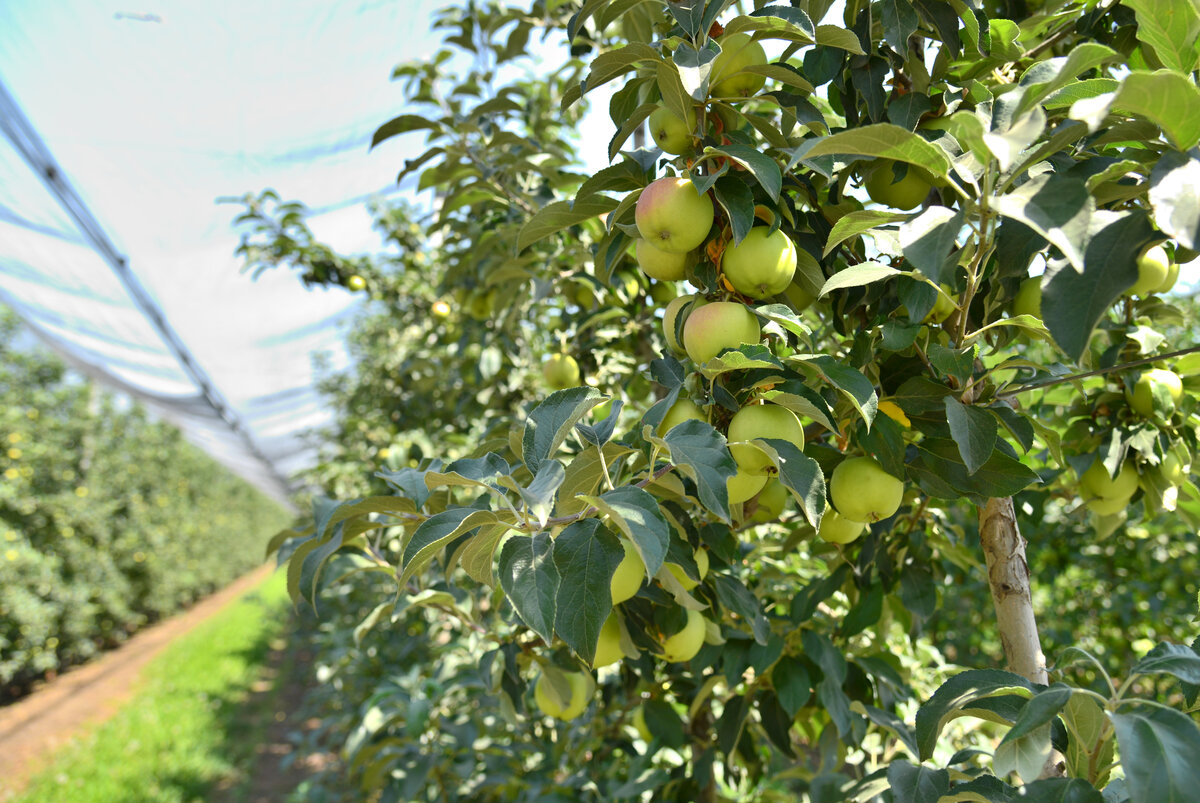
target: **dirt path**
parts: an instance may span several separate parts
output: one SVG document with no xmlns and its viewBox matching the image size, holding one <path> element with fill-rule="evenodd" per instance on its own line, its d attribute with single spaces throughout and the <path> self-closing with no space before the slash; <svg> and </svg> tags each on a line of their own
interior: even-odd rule
<svg viewBox="0 0 1200 803">
<path fill-rule="evenodd" d="M 5 793 L 18 792 L 55 751 L 83 729 L 106 719 L 133 695 L 142 668 L 172 641 L 195 627 L 266 580 L 273 570 L 273 566 L 263 566 L 197 603 L 190 609 L 138 632 L 125 644 L 87 664 L 71 670 L 45 684 L 14 704 L 0 709 L 0 778 L 4 779 Z"/>
</svg>

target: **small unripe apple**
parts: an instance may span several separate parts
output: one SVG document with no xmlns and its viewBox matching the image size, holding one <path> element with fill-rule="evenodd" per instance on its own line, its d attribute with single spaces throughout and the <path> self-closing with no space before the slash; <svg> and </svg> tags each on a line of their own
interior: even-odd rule
<svg viewBox="0 0 1200 803">
<path fill-rule="evenodd" d="M 728 502 L 732 505 L 740 504 L 752 498 L 762 490 L 769 477 L 765 474 L 752 474 L 739 468 L 727 481 Z"/>
<path fill-rule="evenodd" d="M 641 193 L 635 206 L 635 221 L 642 238 L 649 241 L 659 250 L 677 253 L 686 253 L 698 247 L 707 237 L 714 220 L 713 203 L 707 194 L 700 194 L 690 179 L 665 177 L 650 183 Z"/>
<path fill-rule="evenodd" d="M 928 174 L 913 165 L 908 165 L 904 178 L 894 182 L 894 161 L 885 159 L 878 161 L 866 178 L 865 188 L 871 200 L 889 207 L 910 211 L 920 205 L 928 195 L 932 186 L 932 181 L 927 179 Z"/>
<path fill-rule="evenodd" d="M 1176 406 L 1182 397 L 1183 389 L 1181 378 L 1172 371 L 1164 369 L 1151 369 L 1142 373 L 1131 392 L 1127 392 L 1126 398 L 1131 407 L 1140 415 L 1147 418 L 1153 416 L 1155 409 L 1155 397 L 1160 396 L 1163 415 L 1169 418 L 1174 412 Z"/>
<path fill-rule="evenodd" d="M 663 251 L 644 239 L 640 239 L 636 242 L 635 251 L 636 259 L 641 270 L 649 276 L 662 281 L 677 281 L 685 278 L 687 268 L 696 263 L 696 253 L 692 251 L 682 253 Z"/>
<path fill-rule="evenodd" d="M 1087 506 L 1099 515 L 1112 515 L 1125 508 L 1139 486 L 1139 475 L 1133 462 L 1128 460 L 1124 462 L 1115 477 L 1111 477 L 1100 459 L 1096 459 L 1092 464 L 1080 477 L 1080 488 L 1084 494 Z"/>
<path fill-rule="evenodd" d="M 798 284 L 792 283 L 783 291 L 783 295 L 795 312 L 800 313 L 814 302 L 816 297 L 810 293 Z"/>
<path fill-rule="evenodd" d="M 648 121 L 650 133 L 656 144 L 667 154 L 678 155 L 693 149 L 693 139 L 696 126 L 696 119 L 694 111 L 690 109 L 688 119 L 681 118 L 672 110 L 664 106 L 660 107 L 650 114 Z"/>
<path fill-rule="evenodd" d="M 701 295 L 685 295 L 677 297 L 668 303 L 664 310 L 663 321 L 663 328 L 664 338 L 670 350 L 677 355 L 682 356 L 686 354 L 685 348 L 676 336 L 677 322 L 682 315 L 684 322 L 691 311 L 708 303 Z"/>
<path fill-rule="evenodd" d="M 624 551 L 624 557 L 618 565 L 610 581 L 610 594 L 614 605 L 622 603 L 635 596 L 641 587 L 645 574 L 646 569 L 643 560 L 635 547 L 623 539 L 622 544 Z"/>
<path fill-rule="evenodd" d="M 938 294 L 933 307 L 923 320 L 922 323 L 941 323 L 947 319 L 956 309 L 956 304 L 953 297 L 953 289 L 948 285 L 944 283 L 940 285 L 942 292 Z"/>
<path fill-rule="evenodd" d="M 580 372 L 578 364 L 574 358 L 566 354 L 554 354 L 549 357 L 543 365 L 543 376 L 547 386 L 554 390 L 560 390 L 578 386 L 580 382 Z"/>
<path fill-rule="evenodd" d="M 696 587 L 706 577 L 710 564 L 708 552 L 702 548 L 697 548 L 694 553 L 694 559 L 697 565 L 699 580 L 690 578 L 679 564 L 669 563 L 664 564 L 670 573 L 678 580 L 685 590 L 689 591 Z"/>
<path fill-rule="evenodd" d="M 691 660 L 699 651 L 703 645 L 706 632 L 706 619 L 700 612 L 688 609 L 685 627 L 680 631 L 663 640 L 661 656 L 670 663 L 685 662 Z"/>
<path fill-rule="evenodd" d="M 1012 311 L 1014 315 L 1030 315 L 1040 320 L 1042 316 L 1041 308 L 1042 294 L 1042 276 L 1033 276 L 1022 281 L 1012 303 Z"/>
<path fill-rule="evenodd" d="M 494 288 L 489 290 L 478 289 L 472 292 L 468 298 L 467 305 L 467 313 L 476 320 L 481 321 L 489 320 L 493 315 L 496 292 Z"/>
<path fill-rule="evenodd" d="M 741 242 L 725 249 L 721 261 L 721 269 L 733 288 L 744 295 L 757 299 L 765 299 L 783 292 L 789 287 L 796 270 L 797 254 L 793 241 L 779 229 L 768 236 L 768 228 L 759 226 L 752 228 Z"/>
<path fill-rule="evenodd" d="M 366 280 L 360 275 L 355 274 L 349 277 L 346 285 L 348 289 L 355 292 L 360 291 L 366 288 Z"/>
<path fill-rule="evenodd" d="M 838 514 L 837 510 L 827 509 L 822 517 L 820 526 L 817 531 L 818 537 L 828 543 L 841 544 L 847 544 L 857 539 L 862 533 L 866 527 L 865 523 L 852 521 Z"/>
<path fill-rule="evenodd" d="M 657 304 L 663 305 L 667 304 L 678 297 L 678 290 L 674 282 L 668 281 L 656 281 L 651 287 L 649 293 L 652 300 Z"/>
<path fill-rule="evenodd" d="M 614 610 L 608 617 L 601 629 L 592 664 L 593 669 L 610 665 L 622 659 L 624 655 L 620 645 L 620 626 Z"/>
<path fill-rule="evenodd" d="M 771 477 L 755 499 L 756 507 L 751 517 L 752 521 L 762 523 L 778 520 L 786 507 L 790 494 L 787 488 L 776 478 Z"/>
<path fill-rule="evenodd" d="M 433 315 L 438 318 L 447 318 L 451 313 L 451 307 L 445 300 L 438 300 L 433 303 L 431 310 Z"/>
<path fill-rule="evenodd" d="M 765 65 L 767 61 L 766 53 L 761 44 L 755 41 L 749 33 L 734 33 L 717 37 L 716 42 L 722 50 L 712 63 L 710 78 L 711 94 L 715 97 L 747 97 L 759 91 L 766 84 L 766 76 L 741 71 L 749 67 Z"/>
<path fill-rule="evenodd" d="M 740 302 L 714 302 L 691 311 L 685 322 L 683 332 L 683 343 L 688 356 L 698 364 L 705 363 L 727 348 L 737 348 L 746 344 L 757 344 L 761 338 L 761 329 L 757 317 Z"/>
<path fill-rule="evenodd" d="M 1169 273 L 1170 259 L 1162 245 L 1156 245 L 1143 252 L 1137 260 L 1138 278 L 1135 284 L 1126 291 L 1126 295 L 1143 297 L 1151 295 L 1167 280 Z"/>
<path fill-rule="evenodd" d="M 899 508 L 903 498 L 904 482 L 885 471 L 877 461 L 868 456 L 846 459 L 834 469 L 829 485 L 830 499 L 841 516 L 854 522 L 868 523 L 881 521 L 893 515 Z"/>
<path fill-rule="evenodd" d="M 729 423 L 727 437 L 731 445 L 730 450 L 740 469 L 752 474 L 764 474 L 774 469 L 774 465 L 766 453 L 754 446 L 740 443 L 760 438 L 775 438 L 789 441 L 800 449 L 804 448 L 804 429 L 795 413 L 791 410 L 778 404 L 766 403 L 745 406 L 734 415 Z"/>
<path fill-rule="evenodd" d="M 688 420 L 708 421 L 704 411 L 697 405 L 689 399 L 681 397 L 670 407 L 659 425 L 657 433 L 660 437 L 664 436 L 676 426 Z"/>
<path fill-rule="evenodd" d="M 587 707 L 588 701 L 587 696 L 588 682 L 584 675 L 578 672 L 564 672 L 569 684 L 571 695 L 569 700 L 564 703 L 559 701 L 551 691 L 545 673 L 540 677 L 535 686 L 535 703 L 543 714 L 565 721 L 576 719 Z"/>
</svg>

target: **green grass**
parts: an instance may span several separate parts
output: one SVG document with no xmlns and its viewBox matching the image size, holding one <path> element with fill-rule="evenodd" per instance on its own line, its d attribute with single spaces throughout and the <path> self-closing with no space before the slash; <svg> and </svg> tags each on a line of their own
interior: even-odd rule
<svg viewBox="0 0 1200 803">
<path fill-rule="evenodd" d="M 290 614 L 284 575 L 276 572 L 264 584 L 169 646 L 144 669 L 141 686 L 115 716 L 60 752 L 13 803 L 107 803 L 208 801 L 216 785 L 224 779 L 238 779 L 252 762 L 254 746 L 263 733 L 243 710 L 252 684 L 261 676 L 272 642 L 285 632 Z"/>
</svg>

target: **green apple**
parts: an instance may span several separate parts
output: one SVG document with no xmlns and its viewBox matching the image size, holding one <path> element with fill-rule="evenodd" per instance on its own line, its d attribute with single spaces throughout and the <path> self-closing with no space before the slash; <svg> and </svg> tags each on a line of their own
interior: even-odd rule
<svg viewBox="0 0 1200 803">
<path fill-rule="evenodd" d="M 755 499 L 756 506 L 751 517 L 752 521 L 762 523 L 778 520 L 785 508 L 790 497 L 790 492 L 777 478 L 771 477 Z"/>
<path fill-rule="evenodd" d="M 866 527 L 865 523 L 852 521 L 840 515 L 836 510 L 826 509 L 817 532 L 819 538 L 828 543 L 841 544 L 847 544 L 857 539 L 862 533 Z"/>
<path fill-rule="evenodd" d="M 565 721 L 575 719 L 587 708 L 588 680 L 581 672 L 564 672 L 570 688 L 570 700 L 560 700 L 550 685 L 545 674 L 541 675 L 535 686 L 535 702 L 540 711 L 545 715 Z"/>
<path fill-rule="evenodd" d="M 651 300 L 658 304 L 663 305 L 667 304 L 678 297 L 678 289 L 674 282 L 670 281 L 656 281 L 651 287 L 649 293 Z"/>
<path fill-rule="evenodd" d="M 1115 477 L 1110 476 L 1102 461 L 1098 457 L 1080 477 L 1080 488 L 1084 495 L 1087 506 L 1099 515 L 1112 515 L 1124 509 L 1139 487 L 1139 475 L 1133 462 L 1128 460 L 1124 462 Z"/>
<path fill-rule="evenodd" d="M 593 669 L 610 665 L 622 659 L 624 655 L 620 645 L 620 627 L 616 612 L 612 611 L 609 615 L 601 629 L 592 664 Z"/>
<path fill-rule="evenodd" d="M 796 313 L 800 313 L 814 302 L 816 297 L 798 284 L 792 282 L 783 292 L 784 297 Z"/>
<path fill-rule="evenodd" d="M 868 456 L 846 459 L 834 469 L 829 484 L 831 501 L 841 516 L 851 521 L 867 523 L 880 521 L 893 515 L 899 508 L 903 498 L 904 482 L 885 471 L 877 461 Z"/>
<path fill-rule="evenodd" d="M 714 205 L 707 194 L 700 194 L 691 180 L 675 177 L 665 177 L 656 180 L 643 189 L 635 208 L 635 222 L 641 236 L 660 250 L 676 253 L 686 253 L 700 246 L 707 237 L 714 220 Z"/>
<path fill-rule="evenodd" d="M 690 109 L 688 119 L 681 118 L 672 110 L 663 105 L 650 114 L 648 121 L 651 135 L 658 146 L 667 154 L 678 155 L 692 150 L 696 125 L 696 119 L 694 111 Z"/>
<path fill-rule="evenodd" d="M 495 288 L 488 290 L 478 289 L 472 292 L 468 298 L 467 309 L 468 314 L 477 321 L 489 320 L 492 316 L 496 293 Z"/>
<path fill-rule="evenodd" d="M 704 616 L 697 611 L 688 609 L 685 627 L 682 630 L 666 638 L 662 644 L 662 657 L 669 662 L 674 663 L 689 661 L 698 653 L 704 643 L 707 622 Z"/>
<path fill-rule="evenodd" d="M 649 276 L 660 281 L 677 281 L 685 278 L 687 268 L 696 263 L 696 252 L 692 251 L 682 253 L 663 251 L 644 239 L 640 239 L 636 242 L 635 253 L 637 262 L 642 271 Z"/>
<path fill-rule="evenodd" d="M 595 292 L 591 284 L 585 281 L 581 281 L 576 284 L 570 298 L 574 304 L 582 309 L 590 309 L 595 305 L 596 299 Z"/>
<path fill-rule="evenodd" d="M 1151 295 L 1166 282 L 1169 274 L 1170 260 L 1165 249 L 1160 245 L 1156 245 L 1143 252 L 1137 260 L 1138 278 L 1135 284 L 1126 291 L 1126 295 L 1143 297 Z"/>
<path fill-rule="evenodd" d="M 719 36 L 715 41 L 722 50 L 712 63 L 710 75 L 711 95 L 715 97 L 747 97 L 759 91 L 766 84 L 766 76 L 743 71 L 747 68 L 765 65 L 767 61 L 766 53 L 762 46 L 747 33 L 736 33 Z"/>
<path fill-rule="evenodd" d="M 752 474 L 739 468 L 727 481 L 728 502 L 732 505 L 740 504 L 752 498 L 764 488 L 769 478 L 767 474 Z"/>
<path fill-rule="evenodd" d="M 681 397 L 670 407 L 659 425 L 657 433 L 660 437 L 664 436 L 676 426 L 688 420 L 708 421 L 703 409 L 689 399 Z"/>
<path fill-rule="evenodd" d="M 877 162 L 866 176 L 865 188 L 869 197 L 876 202 L 895 209 L 910 210 L 920 205 L 928 195 L 933 185 L 927 174 L 912 164 L 907 166 L 907 172 L 903 179 L 894 182 L 893 168 L 896 162 L 885 159 Z"/>
<path fill-rule="evenodd" d="M 1017 292 L 1012 301 L 1012 311 L 1014 315 L 1030 315 L 1040 320 L 1042 316 L 1041 306 L 1042 298 L 1042 276 L 1030 277 L 1022 281 Z"/>
<path fill-rule="evenodd" d="M 944 283 L 940 285 L 942 292 L 938 294 L 933 307 L 923 320 L 922 323 L 941 323 L 947 319 L 957 308 L 956 303 L 953 297 L 953 288 Z"/>
<path fill-rule="evenodd" d="M 689 591 L 696 587 L 706 577 L 710 564 L 708 552 L 702 548 L 697 548 L 694 553 L 694 559 L 697 565 L 699 580 L 689 577 L 681 565 L 674 563 L 665 563 L 666 568 L 680 583 L 685 589 Z"/>
<path fill-rule="evenodd" d="M 685 295 L 677 297 L 667 304 L 663 317 L 663 328 L 664 338 L 670 350 L 678 356 L 686 355 L 686 350 L 676 335 L 679 320 L 681 315 L 685 323 L 691 311 L 708 303 L 701 295 Z"/>
<path fill-rule="evenodd" d="M 755 446 L 744 443 L 759 438 L 775 438 L 788 441 L 803 449 L 805 441 L 803 427 L 795 413 L 786 407 L 768 402 L 764 404 L 747 405 L 739 410 L 730 420 L 727 437 L 731 445 L 730 450 L 740 469 L 752 474 L 765 474 L 774 469 L 774 464 L 765 452 Z"/>
<path fill-rule="evenodd" d="M 444 300 L 439 300 L 434 302 L 431 308 L 431 311 L 434 317 L 444 319 L 450 316 L 452 310 L 449 304 Z"/>
<path fill-rule="evenodd" d="M 566 354 L 553 354 L 543 363 L 543 376 L 547 386 L 554 390 L 560 390 L 578 386 L 580 381 L 580 370 L 578 364 L 574 358 Z"/>
<path fill-rule="evenodd" d="M 1152 417 L 1155 411 L 1155 400 L 1158 399 L 1160 408 L 1164 416 L 1168 418 L 1173 414 L 1176 406 L 1182 397 L 1183 392 L 1182 381 L 1178 374 L 1166 369 L 1151 369 L 1142 373 L 1131 392 L 1126 392 L 1126 398 L 1133 410 L 1143 417 Z"/>
<path fill-rule="evenodd" d="M 765 299 L 783 292 L 789 287 L 796 270 L 797 258 L 796 248 L 792 240 L 779 229 L 768 235 L 768 227 L 753 227 L 741 242 L 726 248 L 721 259 L 721 269 L 733 288 L 744 295 L 757 299 Z"/>
<path fill-rule="evenodd" d="M 641 587 L 645 574 L 646 569 L 643 561 L 635 546 L 622 538 L 622 544 L 624 551 L 624 556 L 615 570 L 610 582 L 610 594 L 614 605 L 622 603 L 635 596 Z"/>
<path fill-rule="evenodd" d="M 1180 271 L 1180 263 L 1173 261 L 1169 265 L 1167 275 L 1162 284 L 1154 290 L 1154 293 L 1160 295 L 1170 292 L 1174 287 L 1177 282 Z"/>
<path fill-rule="evenodd" d="M 738 302 L 713 302 L 691 311 L 685 322 L 683 330 L 683 343 L 688 356 L 697 364 L 705 363 L 727 348 L 736 348 L 746 344 L 758 344 L 761 338 L 761 329 L 757 317 L 744 305 Z"/>
<path fill-rule="evenodd" d="M 348 289 L 355 292 L 360 291 L 366 288 L 366 280 L 360 275 L 355 274 L 349 277 L 346 285 Z"/>
</svg>

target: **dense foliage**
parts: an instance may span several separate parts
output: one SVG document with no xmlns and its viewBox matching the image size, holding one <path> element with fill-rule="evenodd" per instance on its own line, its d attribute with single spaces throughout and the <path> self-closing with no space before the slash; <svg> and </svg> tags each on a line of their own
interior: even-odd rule
<svg viewBox="0 0 1200 803">
<path fill-rule="evenodd" d="M 403 167 L 440 196 L 434 217 L 382 213 L 384 232 L 402 232 L 400 257 L 354 264 L 379 304 L 358 342 L 359 370 L 338 389 L 346 414 L 312 521 L 275 539 L 294 596 L 331 609 L 327 672 L 346 692 L 334 728 L 355 783 L 390 800 L 1015 800 L 1125 801 L 1185 801 L 1200 781 L 1194 584 L 1200 495 L 1190 476 L 1197 445 L 1195 303 L 1171 296 L 1176 271 L 1200 248 L 1200 213 L 1190 190 L 1200 176 L 1200 92 L 1195 85 L 1200 12 L 1192 3 L 846 1 L 840 20 L 825 20 L 832 3 L 586 1 L 515 8 L 479 2 L 441 14 L 448 50 L 429 64 L 397 68 L 413 107 L 378 130 L 374 143 L 418 131 L 429 149 Z M 586 175 L 570 162 L 570 136 L 548 123 L 608 86 L 612 165 Z M 249 210 L 254 260 L 301 269 L 326 254 L 293 215 L 285 249 L 271 213 Z M 566 31 L 574 59 L 504 85 L 501 63 L 522 61 L 532 31 Z M 1037 634 L 1014 628 L 1010 604 L 1026 580 L 1052 656 L 1048 677 Z M 1007 528 L 1010 550 L 996 552 L 995 530 Z M 694 297 L 667 304 L 686 278 Z M 633 138 L 648 121 L 654 146 Z"/>
<path fill-rule="evenodd" d="M 0 464 L 0 698 L 10 697 L 46 673 L 80 661 L 222 585 L 260 562 L 264 538 L 288 520 L 286 511 L 186 442 L 175 428 L 149 418 L 143 410 L 108 395 L 23 336 L 15 315 L 0 310 Z"/>
</svg>

